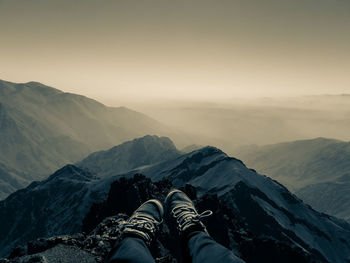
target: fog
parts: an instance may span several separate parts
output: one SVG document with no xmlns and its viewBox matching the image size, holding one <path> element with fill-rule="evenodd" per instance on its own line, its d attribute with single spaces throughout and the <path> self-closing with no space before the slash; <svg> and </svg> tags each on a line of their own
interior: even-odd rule
<svg viewBox="0 0 350 263">
<path fill-rule="evenodd" d="M 112 106 L 125 106 L 147 114 L 160 121 L 191 134 L 189 141 L 198 144 L 211 144 L 222 148 L 227 151 L 244 144 L 264 144 L 323 136 L 349 140 L 348 97 L 335 94 L 350 93 L 350 1 L 306 0 L 283 1 L 279 0 L 222 1 L 198 0 L 189 1 L 137 0 L 124 1 L 94 0 L 0 0 L 0 79 L 16 82 L 38 81 L 64 91 L 85 95 Z M 334 94 L 329 96 L 320 94 Z"/>
<path fill-rule="evenodd" d="M 263 145 L 275 143 L 320 137 L 333 138 L 348 141 L 350 140 L 350 95 L 320 95 L 318 96 L 306 96 L 282 98 L 241 99 L 212 102 L 186 101 L 160 101 L 151 103 L 129 102 L 129 106 L 146 114 L 170 126 L 174 127 L 192 135 L 194 144 L 207 145 L 214 145 L 229 153 L 236 152 L 239 147 L 252 144 Z"/>
</svg>

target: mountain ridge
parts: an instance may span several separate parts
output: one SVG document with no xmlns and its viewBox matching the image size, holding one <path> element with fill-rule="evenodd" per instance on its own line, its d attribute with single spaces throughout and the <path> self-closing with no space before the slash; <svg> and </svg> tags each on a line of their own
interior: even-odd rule
<svg viewBox="0 0 350 263">
<path fill-rule="evenodd" d="M 316 182 L 329 181 L 331 176 L 334 180 L 346 173 L 349 169 L 350 165 L 345 162 L 346 156 L 350 156 L 350 143 L 334 139 L 319 137 L 319 138 L 287 142 L 263 146 L 246 146 L 236 151 L 236 155 L 250 166 L 262 173 L 266 174 L 288 186 L 295 188 L 299 188 L 311 183 Z"/>
<path fill-rule="evenodd" d="M 256 236 L 271 238 L 292 246 L 300 247 L 315 258 L 320 258 L 322 262 L 345 262 L 350 254 L 350 225 L 344 221 L 315 211 L 292 194 L 282 185 L 247 168 L 242 161 L 232 158 L 217 148 L 208 146 L 199 150 L 144 167 L 137 168 L 123 174 L 117 174 L 99 179 L 83 180 L 75 182 L 69 180 L 69 187 L 63 179 L 61 184 L 49 184 L 45 182 L 34 184 L 29 189 L 16 192 L 0 203 L 0 220 L 4 220 L 4 215 L 9 213 L 22 220 L 31 216 L 34 225 L 40 223 L 42 237 L 54 235 L 75 233 L 81 231 L 83 219 L 87 215 L 94 203 L 103 202 L 106 198 L 112 184 L 116 181 L 122 183 L 133 178 L 135 174 L 143 174 L 152 181 L 167 185 L 166 181 L 177 187 L 184 187 L 188 184 L 195 188 L 200 199 L 210 193 L 214 195 L 235 211 L 231 212 L 243 220 Z M 2 251 L 10 251 L 10 246 L 19 245 L 19 240 L 14 236 L 8 236 L 7 232 L 20 223 L 13 220 L 8 227 L 0 229 L 0 246 Z M 45 202 L 36 207 L 30 207 L 25 211 L 19 207 L 12 209 L 18 202 L 19 194 L 26 200 L 30 200 L 30 204 L 37 204 L 29 196 L 46 197 Z M 83 169 L 72 166 L 64 169 L 69 173 L 62 178 L 71 178 L 76 171 L 91 174 Z M 39 236 L 32 228 L 25 235 L 21 232 L 22 243 L 29 237 Z M 56 207 L 54 212 L 51 207 L 53 199 Z M 17 211 L 22 211 L 21 215 L 15 216 Z M 44 194 L 53 191 L 53 195 Z M 31 193 L 26 197 L 26 191 Z M 33 218 L 33 210 L 36 213 Z"/>
<path fill-rule="evenodd" d="M 104 177 L 110 176 L 112 174 L 122 173 L 139 167 L 156 163 L 179 156 L 181 154 L 170 139 L 166 137 L 162 137 L 146 135 L 146 136 L 129 141 L 113 147 L 107 150 L 95 152 L 90 155 L 79 162 L 76 165 Z"/>
<path fill-rule="evenodd" d="M 24 186 L 34 180 L 41 180 L 67 163 L 75 163 L 93 152 L 106 149 L 132 139 L 149 134 L 172 136 L 177 143 L 183 144 L 185 136 L 181 136 L 181 132 L 162 124 L 156 120 L 136 111 L 123 107 L 108 107 L 97 101 L 81 95 L 64 92 L 37 82 L 31 82 L 18 84 L 6 81 L 0 81 L 0 137 L 0 162 L 10 169 L 18 171 L 17 176 L 22 177 Z M 0 191 L 0 198 L 5 197 L 10 191 Z M 0 189 L 7 187 L 8 181 L 0 184 Z M 10 184 L 10 189 L 17 189 L 16 185 Z"/>
<path fill-rule="evenodd" d="M 253 146 L 242 148 L 242 150 L 237 152 L 237 155 L 260 172 L 266 174 L 282 183 L 292 190 L 307 203 L 316 209 L 331 215 L 350 220 L 350 196 L 347 189 L 350 189 L 349 171 L 350 169 L 350 143 L 338 140 L 325 138 L 322 137 L 309 140 L 296 141 L 264 146 Z"/>
</svg>

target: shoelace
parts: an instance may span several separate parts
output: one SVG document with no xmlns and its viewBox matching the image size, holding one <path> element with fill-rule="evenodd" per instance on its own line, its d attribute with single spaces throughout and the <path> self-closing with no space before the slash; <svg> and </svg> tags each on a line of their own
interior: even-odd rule
<svg viewBox="0 0 350 263">
<path fill-rule="evenodd" d="M 171 212 L 176 219 L 178 226 L 181 231 L 185 229 L 186 225 L 188 225 L 194 223 L 200 222 L 201 219 L 209 216 L 213 214 L 212 210 L 207 210 L 198 215 L 197 211 L 192 207 L 194 206 L 187 204 L 182 204 L 174 207 Z"/>
<path fill-rule="evenodd" d="M 141 229 L 143 229 L 144 228 L 152 233 L 155 233 L 157 226 L 161 223 L 144 214 L 139 213 L 135 213 L 128 221 L 126 221 L 123 227 L 124 229 L 127 228 L 131 228 L 135 227 Z"/>
</svg>

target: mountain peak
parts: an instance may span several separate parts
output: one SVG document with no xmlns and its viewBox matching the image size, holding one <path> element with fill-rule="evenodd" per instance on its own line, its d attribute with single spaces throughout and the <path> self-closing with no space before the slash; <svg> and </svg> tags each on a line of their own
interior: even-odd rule
<svg viewBox="0 0 350 263">
<path fill-rule="evenodd" d="M 98 153 L 111 153 L 115 151 L 119 151 L 122 147 L 123 149 L 132 148 L 136 151 L 140 147 L 144 148 L 148 148 L 148 152 L 151 148 L 157 147 L 156 148 L 161 151 L 167 150 L 172 151 L 177 151 L 177 149 L 173 142 L 167 137 L 160 137 L 156 135 L 147 135 L 142 137 L 134 139 L 130 141 L 125 142 L 119 145 L 115 146 L 108 150 L 99 152 Z"/>
<path fill-rule="evenodd" d="M 208 145 L 209 146 L 205 146 L 195 151 L 196 152 L 202 152 L 210 154 L 223 154 L 227 156 L 227 154 L 225 153 L 220 149 L 216 147 Z"/>
<path fill-rule="evenodd" d="M 332 143 L 343 142 L 343 141 L 331 138 L 323 137 L 319 137 L 312 139 L 298 141 L 301 142 L 310 142 L 325 143 Z"/>
<path fill-rule="evenodd" d="M 70 180 L 87 181 L 91 181 L 91 180 L 96 178 L 88 172 L 74 165 L 70 164 L 68 164 L 58 170 L 48 178 L 45 182 L 50 182 L 55 180 L 66 179 Z"/>
<path fill-rule="evenodd" d="M 333 262 L 338 263 L 346 261 L 350 240 L 350 225 L 331 217 L 319 213 L 306 206 L 281 185 L 270 179 L 248 169 L 238 160 L 230 157 L 216 147 L 208 146 L 190 153 L 179 155 L 175 152 L 162 151 L 158 144 L 143 144 L 149 141 L 159 141 L 159 137 L 147 136 L 120 145 L 108 151 L 95 153 L 85 163 L 93 168 L 97 167 L 102 170 L 97 174 L 118 176 L 89 181 L 72 181 L 75 177 L 86 176 L 91 179 L 91 174 L 73 165 L 67 165 L 50 177 L 52 183 L 45 181 L 26 190 L 15 193 L 9 198 L 0 203 L 5 208 L 0 210 L 0 221 L 5 223 L 0 226 L 0 253 L 4 254 L 12 246 L 37 236 L 80 232 L 82 224 L 89 223 L 91 218 L 102 219 L 110 213 L 114 214 L 122 211 L 112 210 L 118 206 L 129 208 L 132 213 L 131 203 L 117 202 L 126 198 L 137 206 L 143 201 L 134 199 L 141 197 L 163 199 L 172 187 L 186 187 L 192 193 L 197 192 L 198 197 L 208 201 L 199 206 L 199 210 L 211 209 L 220 221 L 214 222 L 217 227 L 227 221 L 228 226 L 237 226 L 233 219 L 241 220 L 245 233 L 251 232 L 255 236 L 260 236 L 263 240 L 280 241 L 288 247 L 297 247 L 321 261 L 303 261 L 295 259 L 287 262 Z M 209 195 L 223 202 L 212 207 L 213 201 L 207 199 Z M 266 245 L 259 250 L 254 242 L 252 251 L 266 251 Z M 219 206 L 226 212 L 230 211 L 226 216 L 215 209 Z M 269 245 L 271 251 L 276 251 L 276 242 Z M 247 238 L 244 242 L 243 250 L 251 239 Z M 229 233 L 229 228 L 225 228 L 221 233 Z M 85 217 L 90 209 L 92 217 Z M 123 175 L 119 172 L 123 169 L 128 171 Z M 26 231 L 18 227 L 26 225 Z M 246 262 L 257 262 L 254 258 Z M 233 241 L 232 246 L 237 247 L 237 243 Z M 227 235 L 224 240 L 232 240 Z M 274 261 L 265 258 L 264 262 Z M 147 178 L 134 173 L 144 174 Z M 283 253 L 284 258 L 291 256 Z M 150 187 L 153 180 L 155 187 Z M 108 202 L 98 204 L 104 200 Z M 166 157 L 166 161 L 160 161 Z"/>
<path fill-rule="evenodd" d="M 95 152 L 77 164 L 79 166 L 87 169 L 92 172 L 104 177 L 123 173 L 136 168 L 162 162 L 179 156 L 180 152 L 176 148 L 173 142 L 169 138 L 165 137 L 153 136 L 148 135 L 121 144 L 106 151 Z"/>
<path fill-rule="evenodd" d="M 160 137 L 156 135 L 146 135 L 146 136 L 132 140 L 131 143 L 136 144 L 157 144 L 162 147 L 174 150 L 176 150 L 176 148 L 174 144 L 170 138 L 166 137 Z M 128 143 L 127 141 L 126 143 Z"/>
<path fill-rule="evenodd" d="M 6 81 L 0 81 L 0 96 L 1 94 L 0 100 L 9 105 L 18 104 L 19 106 L 23 106 L 23 103 L 41 103 L 47 99 L 63 93 L 62 91 L 52 87 L 45 85 L 41 83 L 32 81 L 25 83 L 13 83 Z"/>
<path fill-rule="evenodd" d="M 224 152 L 220 149 L 216 147 L 212 146 L 206 146 L 191 152 L 186 155 L 193 159 L 194 156 L 198 156 L 197 157 L 199 161 L 201 158 L 205 158 L 224 159 L 228 158 L 231 159 L 235 159 L 230 157 Z M 240 162 L 241 162 L 240 160 L 236 159 Z"/>
</svg>

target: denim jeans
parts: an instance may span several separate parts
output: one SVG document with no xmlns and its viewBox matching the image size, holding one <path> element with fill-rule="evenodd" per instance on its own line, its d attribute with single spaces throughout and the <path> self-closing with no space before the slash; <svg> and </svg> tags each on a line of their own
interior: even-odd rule
<svg viewBox="0 0 350 263">
<path fill-rule="evenodd" d="M 187 245 L 189 257 L 193 263 L 211 263 L 215 262 L 226 263 L 244 263 L 244 261 L 236 256 L 229 250 L 216 242 L 208 235 L 204 232 L 196 232 L 189 240 Z M 156 263 L 144 241 L 138 238 L 130 237 L 126 237 L 112 250 L 106 261 L 108 263 Z"/>
</svg>

